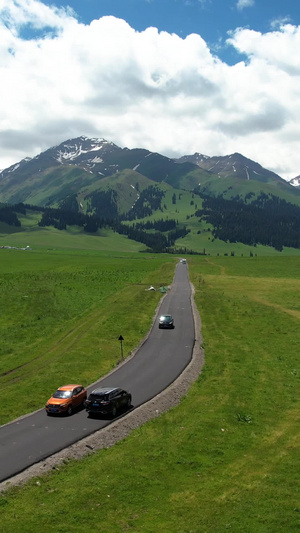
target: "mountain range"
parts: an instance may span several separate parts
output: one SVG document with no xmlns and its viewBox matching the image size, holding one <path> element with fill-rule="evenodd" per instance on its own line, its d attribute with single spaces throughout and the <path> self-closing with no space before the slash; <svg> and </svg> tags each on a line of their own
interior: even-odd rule
<svg viewBox="0 0 300 533">
<path fill-rule="evenodd" d="M 30 210 L 31 222 L 35 219 L 36 228 L 49 227 L 68 231 L 69 226 L 76 226 L 77 231 L 98 234 L 106 227 L 133 240 L 143 243 L 148 249 L 158 252 L 182 251 L 192 253 L 201 253 L 217 241 L 228 244 L 241 243 L 247 246 L 264 245 L 281 251 L 285 248 L 300 249 L 300 177 L 288 182 L 259 164 L 237 153 L 221 157 L 210 157 L 197 153 L 174 159 L 140 148 L 131 149 L 119 147 L 112 142 L 99 138 L 82 137 L 68 140 L 41 153 L 33 158 L 27 158 L 0 172 L 0 221 L 5 235 L 13 225 L 19 232 L 28 221 L 19 219 Z"/>
<path fill-rule="evenodd" d="M 99 138 L 89 138 L 83 136 L 68 140 L 43 152 L 32 158 L 27 158 L 0 172 L 0 202 L 15 204 L 20 202 L 33 205 L 56 207 L 70 207 L 76 204 L 85 212 L 92 212 L 95 198 L 100 193 L 112 193 L 119 213 L 126 212 L 137 199 L 141 191 L 153 184 L 163 187 L 202 192 L 208 195 L 228 198 L 242 198 L 251 193 L 258 194 L 262 191 L 288 200 L 300 206 L 300 176 L 288 183 L 278 175 L 264 168 L 259 164 L 237 153 L 221 157 L 210 157 L 197 153 L 174 159 L 140 148 L 133 149 L 121 148 L 112 142 Z"/>
</svg>

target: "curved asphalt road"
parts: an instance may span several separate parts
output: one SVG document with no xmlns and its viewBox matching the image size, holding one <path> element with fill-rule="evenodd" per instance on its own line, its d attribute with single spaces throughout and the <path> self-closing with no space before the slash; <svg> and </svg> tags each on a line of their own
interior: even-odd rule
<svg viewBox="0 0 300 533">
<path fill-rule="evenodd" d="M 137 407 L 155 396 L 167 387 L 176 379 L 191 360 L 195 337 L 193 316 L 191 305 L 191 293 L 186 263 L 178 263 L 171 289 L 163 300 L 158 315 L 171 313 L 175 321 L 175 330 L 159 330 L 157 318 L 148 338 L 134 356 L 109 375 L 88 388 L 88 392 L 99 386 L 119 386 L 132 392 L 132 406 Z M 70 417 L 48 417 L 43 409 L 6 425 L 0 427 L 0 482 L 24 470 L 33 464 L 38 462 L 109 424 L 110 420 L 104 419 L 88 418 L 85 410 L 75 413 Z"/>
</svg>

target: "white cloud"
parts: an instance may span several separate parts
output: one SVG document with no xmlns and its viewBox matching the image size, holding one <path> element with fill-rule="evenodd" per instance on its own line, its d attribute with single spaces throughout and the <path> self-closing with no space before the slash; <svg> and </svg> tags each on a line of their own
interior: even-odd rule
<svg viewBox="0 0 300 533">
<path fill-rule="evenodd" d="M 253 7 L 255 3 L 255 0 L 238 0 L 237 4 L 236 5 L 238 10 L 243 10 L 245 8 L 249 7 Z"/>
<path fill-rule="evenodd" d="M 0 4 L 1 22 L 5 24 L 12 29 L 18 29 L 25 24 L 38 29 L 46 27 L 50 27 L 61 28 L 70 17 L 75 17 L 74 11 L 69 7 L 65 9 L 56 7 L 54 6 L 50 7 L 36 0 L 1 0 Z"/>
<path fill-rule="evenodd" d="M 284 16 L 286 17 L 282 17 L 274 19 L 271 21 L 270 26 L 272 30 L 276 30 L 279 29 L 279 30 L 283 29 L 284 26 L 289 24 L 290 22 L 291 24 L 291 18 L 288 16 Z"/>
<path fill-rule="evenodd" d="M 152 28 L 138 33 L 124 21 L 113 17 L 104 17 L 88 25 L 80 24 L 70 12 L 50 8 L 35 0 L 0 0 L 0 168 L 4 168 L 26 156 L 32 156 L 71 137 L 82 135 L 103 137 L 123 147 L 144 147 L 171 157 L 200 152 L 209 155 L 222 155 L 239 152 L 286 178 L 292 178 L 300 173 L 299 141 L 300 135 L 300 95 L 299 90 L 300 58 L 293 52 L 299 48 L 300 28 L 284 24 L 280 30 L 264 34 L 240 28 L 230 35 L 228 44 L 247 57 L 247 61 L 230 66 L 214 57 L 200 35 L 193 34 L 184 39 Z M 44 33 L 43 37 L 23 38 L 22 33 L 27 24 Z"/>
</svg>

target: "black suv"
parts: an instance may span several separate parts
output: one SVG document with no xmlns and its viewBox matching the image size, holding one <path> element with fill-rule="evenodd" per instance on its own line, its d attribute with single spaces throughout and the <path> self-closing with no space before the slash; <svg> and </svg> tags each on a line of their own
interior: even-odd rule
<svg viewBox="0 0 300 533">
<path fill-rule="evenodd" d="M 130 393 L 120 388 L 112 387 L 106 387 L 104 388 L 98 388 L 92 391 L 89 396 L 85 403 L 86 411 L 91 415 L 95 414 L 104 415 L 109 415 L 115 417 L 118 410 L 125 409 L 129 409 L 131 405 L 132 398 Z"/>
</svg>

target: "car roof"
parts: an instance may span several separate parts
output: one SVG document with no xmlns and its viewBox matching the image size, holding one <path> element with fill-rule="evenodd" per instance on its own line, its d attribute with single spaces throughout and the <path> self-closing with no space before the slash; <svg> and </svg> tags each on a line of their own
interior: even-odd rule
<svg viewBox="0 0 300 533">
<path fill-rule="evenodd" d="M 121 390 L 117 387 L 101 387 L 103 388 L 98 388 L 93 390 L 91 393 L 92 394 L 107 394 L 114 391 L 119 390 Z"/>
<path fill-rule="evenodd" d="M 58 388 L 58 390 L 72 390 L 76 387 L 82 387 L 82 385 L 80 384 L 68 384 L 70 385 L 65 385 Z"/>
</svg>

